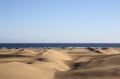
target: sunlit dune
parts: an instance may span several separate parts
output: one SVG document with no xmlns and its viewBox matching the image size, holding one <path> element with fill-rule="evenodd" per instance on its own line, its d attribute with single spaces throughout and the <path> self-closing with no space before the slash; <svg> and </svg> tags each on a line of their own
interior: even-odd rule
<svg viewBox="0 0 120 79">
<path fill-rule="evenodd" d="M 44 49 L 40 48 L 27 48 L 13 49 L 9 49 L 5 48 L 7 49 L 0 49 L 0 79 L 119 79 L 120 77 L 120 49 L 118 48 L 106 48 L 108 49 L 100 48 L 63 48 L 65 49 L 59 48 Z"/>
</svg>

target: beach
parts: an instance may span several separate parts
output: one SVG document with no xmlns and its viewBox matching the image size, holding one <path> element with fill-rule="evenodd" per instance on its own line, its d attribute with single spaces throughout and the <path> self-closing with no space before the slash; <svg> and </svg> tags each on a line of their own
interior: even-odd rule
<svg viewBox="0 0 120 79">
<path fill-rule="evenodd" d="M 0 48 L 0 79 L 120 79 L 120 48 Z"/>
</svg>

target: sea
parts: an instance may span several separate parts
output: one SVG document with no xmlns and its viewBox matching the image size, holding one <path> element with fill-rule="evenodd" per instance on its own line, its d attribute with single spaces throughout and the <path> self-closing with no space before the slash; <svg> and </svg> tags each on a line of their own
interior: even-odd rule
<svg viewBox="0 0 120 79">
<path fill-rule="evenodd" d="M 73 47 L 79 48 L 92 47 L 110 47 L 119 48 L 120 47 L 120 43 L 0 43 L 0 48 L 75 48 Z"/>
</svg>

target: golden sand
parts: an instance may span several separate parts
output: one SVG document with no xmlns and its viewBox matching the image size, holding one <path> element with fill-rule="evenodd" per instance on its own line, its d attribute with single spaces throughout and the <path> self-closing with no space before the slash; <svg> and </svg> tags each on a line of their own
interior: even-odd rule
<svg viewBox="0 0 120 79">
<path fill-rule="evenodd" d="M 100 48 L 64 48 L 66 49 L 58 48 L 45 49 L 39 48 L 29 48 L 11 49 L 3 48 L 5 49 L 0 49 L 0 79 L 120 79 L 120 48 L 106 48 L 108 49 Z"/>
</svg>

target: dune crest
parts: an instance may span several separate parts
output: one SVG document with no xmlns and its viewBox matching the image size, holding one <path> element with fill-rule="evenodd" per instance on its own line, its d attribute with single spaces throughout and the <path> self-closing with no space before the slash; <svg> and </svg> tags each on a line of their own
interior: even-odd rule
<svg viewBox="0 0 120 79">
<path fill-rule="evenodd" d="M 120 49 L 118 48 L 106 48 L 108 49 L 100 48 L 63 48 L 65 49 L 58 48 L 44 49 L 40 48 L 36 49 L 32 48 L 28 49 L 29 48 L 22 49 L 22 48 L 20 49 L 0 49 L 0 79 L 102 79 L 119 79 L 120 77 Z"/>
</svg>

